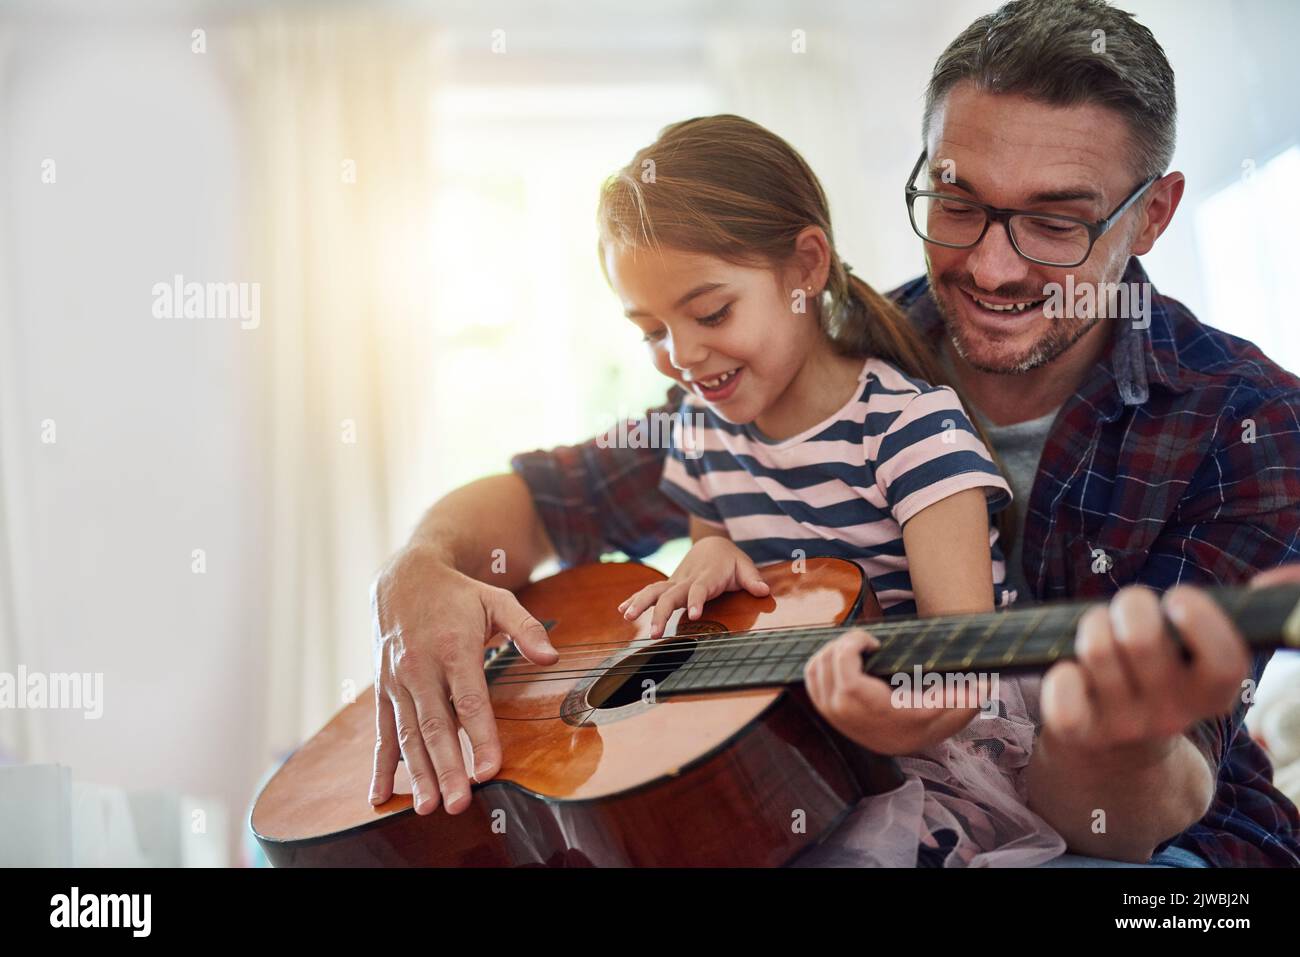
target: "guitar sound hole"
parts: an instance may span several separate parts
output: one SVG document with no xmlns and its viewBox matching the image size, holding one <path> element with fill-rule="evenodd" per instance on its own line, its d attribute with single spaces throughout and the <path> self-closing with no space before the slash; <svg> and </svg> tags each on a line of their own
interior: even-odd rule
<svg viewBox="0 0 1300 957">
<path fill-rule="evenodd" d="M 695 651 L 694 643 L 690 642 L 687 648 L 679 638 L 671 638 L 661 644 L 667 646 L 665 650 L 656 651 L 654 646 L 622 660 L 592 685 L 587 694 L 587 703 L 596 710 L 610 710 L 641 702 L 648 687 L 644 682 L 651 681 L 661 687 L 666 679 L 692 657 Z"/>
</svg>

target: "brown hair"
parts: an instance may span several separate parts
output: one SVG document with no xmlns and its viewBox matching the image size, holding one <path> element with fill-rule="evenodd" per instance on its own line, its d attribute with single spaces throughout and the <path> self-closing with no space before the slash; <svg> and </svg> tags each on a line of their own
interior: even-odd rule
<svg viewBox="0 0 1300 957">
<path fill-rule="evenodd" d="M 1117 111 L 1128 123 L 1136 173 L 1143 178 L 1162 174 L 1172 162 L 1176 132 L 1176 104 L 1174 72 L 1154 35 L 1130 14 L 1099 0 L 1014 0 L 977 19 L 952 42 L 937 60 L 926 93 L 923 132 L 926 136 L 939 103 L 955 85 L 966 80 L 987 92 L 1020 94 L 1050 105 L 1067 107 L 1091 102 Z"/>
<path fill-rule="evenodd" d="M 808 226 L 821 227 L 832 252 L 826 291 L 815 307 L 821 328 L 841 355 L 882 358 L 910 376 L 935 384 L 956 385 L 947 381 L 936 355 L 898 305 L 849 272 L 835 250 L 828 204 L 819 180 L 799 153 L 781 137 L 743 117 L 726 114 L 685 120 L 665 127 L 655 142 L 638 151 L 631 161 L 603 184 L 598 208 L 599 248 L 602 270 L 606 246 L 654 249 L 661 247 L 710 255 L 738 265 L 784 265 L 792 255 L 795 238 Z M 1005 552 L 1010 550 L 1010 509 L 998 515 Z M 972 416 L 972 424 L 987 446 L 988 440 Z"/>
<path fill-rule="evenodd" d="M 827 200 L 818 179 L 798 152 L 778 135 L 745 118 L 726 114 L 685 120 L 664 128 L 655 142 L 637 152 L 631 162 L 604 182 L 598 208 L 601 260 L 607 245 L 654 249 L 660 247 L 712 255 L 731 263 L 783 265 L 792 254 L 795 237 L 808 226 L 821 227 L 831 248 L 831 264 L 826 289 L 816 314 L 836 350 L 846 355 L 874 356 L 891 362 L 909 375 L 937 383 L 941 374 L 935 358 L 899 307 L 848 271 L 835 251 Z"/>
</svg>

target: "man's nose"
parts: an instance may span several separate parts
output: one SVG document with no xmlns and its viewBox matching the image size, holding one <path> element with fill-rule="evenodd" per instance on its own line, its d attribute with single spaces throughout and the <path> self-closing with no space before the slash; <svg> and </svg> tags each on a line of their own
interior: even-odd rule
<svg viewBox="0 0 1300 957">
<path fill-rule="evenodd" d="M 983 238 L 967 255 L 967 267 L 977 285 L 982 289 L 991 292 L 1004 285 L 1023 281 L 1028 274 L 1030 264 L 1016 251 L 1011 242 L 1006 223 L 991 223 Z"/>
</svg>

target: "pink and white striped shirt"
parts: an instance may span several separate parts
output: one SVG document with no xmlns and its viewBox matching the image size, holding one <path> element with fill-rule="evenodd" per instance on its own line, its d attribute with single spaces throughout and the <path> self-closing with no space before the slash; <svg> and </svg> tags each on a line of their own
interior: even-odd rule
<svg viewBox="0 0 1300 957">
<path fill-rule="evenodd" d="M 830 417 L 788 440 L 773 441 L 752 424 L 734 425 L 718 417 L 697 397 L 687 394 L 682 405 L 683 421 L 700 423 L 698 428 L 681 430 L 666 459 L 661 490 L 693 515 L 725 528 L 730 538 L 758 564 L 804 557 L 840 557 L 860 563 L 887 615 L 916 613 L 902 534 L 902 525 L 924 508 L 965 489 L 984 487 L 991 516 L 1010 502 L 1011 492 L 952 389 L 910 377 L 888 362 L 870 357 L 864 363 L 853 398 Z M 992 588 L 996 594 L 1005 577 L 1005 565 L 992 520 L 988 537 L 993 560 Z"/>
</svg>

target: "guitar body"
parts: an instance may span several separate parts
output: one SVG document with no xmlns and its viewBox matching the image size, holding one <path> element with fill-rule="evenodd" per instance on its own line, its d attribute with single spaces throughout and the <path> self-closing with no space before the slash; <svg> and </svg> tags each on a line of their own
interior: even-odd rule
<svg viewBox="0 0 1300 957">
<path fill-rule="evenodd" d="M 397 794 L 378 808 L 367 803 L 376 728 L 373 694 L 349 705 L 288 759 L 262 791 L 252 812 L 251 827 L 275 866 L 774 866 L 788 863 L 831 831 L 863 796 L 898 785 L 896 767 L 845 740 L 819 718 L 800 686 L 674 694 L 658 699 L 644 680 L 688 659 L 683 651 L 652 653 L 664 642 L 679 650 L 686 638 L 782 627 L 832 625 L 880 615 L 859 566 L 837 559 L 809 559 L 800 574 L 785 564 L 761 569 L 772 590 L 764 600 L 733 592 L 706 604 L 699 622 L 683 622 L 657 642 L 648 642 L 650 612 L 629 623 L 617 612 L 617 603 L 663 575 L 635 562 L 584 565 L 531 584 L 519 593 L 520 602 L 547 627 L 561 660 L 545 669 L 531 664 L 510 648 L 489 667 L 491 699 L 503 748 L 503 765 L 492 781 L 474 786 L 471 807 L 459 814 L 415 815 L 403 764 L 399 765 Z"/>
</svg>

